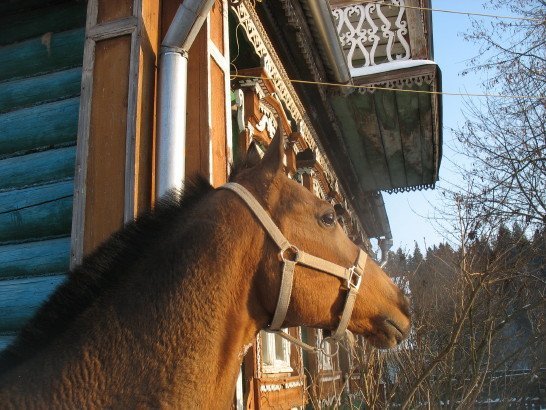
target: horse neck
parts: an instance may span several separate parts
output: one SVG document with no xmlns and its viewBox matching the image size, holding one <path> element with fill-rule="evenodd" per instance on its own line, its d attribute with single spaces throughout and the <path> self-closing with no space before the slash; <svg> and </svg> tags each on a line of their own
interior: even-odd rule
<svg viewBox="0 0 546 410">
<path fill-rule="evenodd" d="M 263 236 L 258 231 L 248 234 L 249 227 L 256 226 L 250 221 L 246 221 L 234 226 L 222 225 L 221 232 L 216 232 L 214 237 L 199 246 L 199 252 L 209 254 L 206 258 L 199 257 L 189 264 L 187 275 L 182 283 L 176 287 L 181 293 L 170 299 L 182 302 L 175 305 L 166 326 L 179 337 L 176 346 L 178 360 L 177 379 L 183 381 L 181 386 L 182 395 L 190 394 L 188 403 L 196 404 L 198 399 L 200 407 L 207 408 L 217 407 L 222 403 L 229 404 L 233 398 L 234 388 L 244 353 L 244 348 L 252 343 L 263 324 L 256 293 L 251 291 L 253 279 L 251 274 L 257 270 L 260 254 L 260 246 L 256 247 L 255 236 Z"/>
<path fill-rule="evenodd" d="M 165 263 L 161 255 L 157 263 L 163 263 L 162 268 L 175 273 L 160 288 L 159 293 L 165 296 L 156 299 L 157 308 L 161 315 L 149 318 L 160 346 L 150 358 L 151 346 L 146 346 L 142 352 L 147 355 L 146 366 L 156 365 L 161 374 L 169 374 L 162 388 L 171 390 L 173 397 L 177 397 L 180 403 L 206 408 L 218 407 L 222 403 L 229 405 L 233 397 L 236 380 L 244 353 L 242 349 L 253 341 L 264 320 L 255 292 L 251 291 L 253 279 L 252 273 L 257 271 L 265 235 L 249 216 L 237 209 L 228 209 L 223 203 L 221 209 L 213 207 L 213 211 L 203 210 L 203 217 L 198 216 L 186 229 L 187 234 L 179 240 L 184 249 L 180 258 L 184 260 L 183 272 L 177 272 L 179 268 Z M 142 326 L 142 319 L 132 315 L 137 332 Z M 233 224 L 233 215 L 237 215 L 237 223 Z"/>
<path fill-rule="evenodd" d="M 44 402 L 55 393 L 57 380 L 59 390 L 65 389 L 68 379 L 73 387 L 75 404 L 89 404 L 87 395 L 104 398 L 103 405 L 134 407 L 138 405 L 211 408 L 228 407 L 232 400 L 237 376 L 244 353 L 243 349 L 251 343 L 267 319 L 258 302 L 256 293 L 252 292 L 253 272 L 257 271 L 265 236 L 247 212 L 227 208 L 223 205 L 215 214 L 206 213 L 194 220 L 180 233 L 170 235 L 167 243 L 159 245 L 154 255 L 142 261 L 130 280 L 84 314 L 71 332 L 58 341 L 47 353 L 29 362 L 9 378 L 13 380 L 24 380 L 25 384 L 14 389 L 24 392 L 28 385 L 39 386 L 35 397 Z M 121 398 L 111 395 L 121 391 L 130 393 Z M 90 375 L 87 380 L 79 379 L 78 374 Z M 232 215 L 237 215 L 237 224 L 231 223 Z M 26 391 L 24 400 L 32 400 Z M 55 361 L 53 370 L 48 367 Z"/>
</svg>

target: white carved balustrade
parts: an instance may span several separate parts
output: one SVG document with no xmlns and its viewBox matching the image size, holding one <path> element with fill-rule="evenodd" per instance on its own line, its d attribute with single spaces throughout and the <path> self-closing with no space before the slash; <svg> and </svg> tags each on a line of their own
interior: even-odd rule
<svg viewBox="0 0 546 410">
<path fill-rule="evenodd" d="M 404 0 L 389 0 L 381 3 L 375 2 L 362 2 L 334 8 L 332 10 L 341 44 L 345 52 L 350 70 L 353 77 L 367 74 L 370 67 L 382 64 L 409 60 L 411 56 L 410 46 L 408 40 L 408 25 Z"/>
</svg>

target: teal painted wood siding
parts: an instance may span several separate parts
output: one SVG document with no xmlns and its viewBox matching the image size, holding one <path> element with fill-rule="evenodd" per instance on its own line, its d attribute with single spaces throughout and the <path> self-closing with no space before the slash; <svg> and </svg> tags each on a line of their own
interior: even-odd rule
<svg viewBox="0 0 546 410">
<path fill-rule="evenodd" d="M 86 2 L 61 0 L 12 0 L 0 3 L 0 350 L 7 346 L 27 320 L 64 279 L 69 268 L 74 173 L 81 76 L 83 55 Z"/>
</svg>

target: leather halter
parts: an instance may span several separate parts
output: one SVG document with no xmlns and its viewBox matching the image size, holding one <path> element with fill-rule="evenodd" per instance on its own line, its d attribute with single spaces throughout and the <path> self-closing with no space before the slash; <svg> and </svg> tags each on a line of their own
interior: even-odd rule
<svg viewBox="0 0 546 410">
<path fill-rule="evenodd" d="M 309 350 L 317 351 L 322 350 L 308 345 L 279 330 L 285 319 L 289 304 L 292 290 L 294 270 L 297 264 L 303 265 L 342 279 L 346 289 L 348 290 L 344 307 L 338 327 L 331 338 L 339 342 L 345 335 L 364 272 L 364 268 L 367 260 L 367 255 L 361 248 L 356 263 L 352 267 L 346 268 L 302 251 L 288 241 L 265 210 L 248 190 L 238 183 L 227 183 L 219 188 L 227 189 L 235 193 L 243 200 L 258 219 L 266 231 L 280 249 L 279 256 L 283 263 L 282 279 L 276 308 L 273 319 L 268 330 L 274 332 L 287 339 Z M 292 254 L 290 258 L 286 257 L 288 253 Z"/>
</svg>

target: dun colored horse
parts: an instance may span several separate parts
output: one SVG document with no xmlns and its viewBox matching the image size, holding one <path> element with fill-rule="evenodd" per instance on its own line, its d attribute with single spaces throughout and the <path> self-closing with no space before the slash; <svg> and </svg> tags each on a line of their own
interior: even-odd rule
<svg viewBox="0 0 546 410">
<path fill-rule="evenodd" d="M 281 281 L 282 264 L 277 246 L 244 201 L 229 189 L 213 189 L 207 182 L 199 180 L 180 197 L 173 194 L 161 200 L 155 209 L 116 233 L 78 267 L 44 305 L 0 358 L 0 408 L 228 408 L 233 397 L 237 376 L 245 350 L 260 330 L 268 327 L 275 312 Z M 287 239 L 301 250 L 343 267 L 351 267 L 361 251 L 348 238 L 336 221 L 333 207 L 285 176 L 283 168 L 283 142 L 276 135 L 262 161 L 252 162 L 232 176 L 232 180 L 246 188 L 261 204 Z M 368 257 L 348 329 L 364 336 L 374 345 L 383 348 L 393 347 L 407 335 L 410 325 L 408 307 L 405 297 L 380 268 Z M 308 326 L 326 329 L 336 329 L 346 300 L 346 290 L 341 279 L 298 264 L 294 272 L 290 299 L 283 326 Z"/>
</svg>

